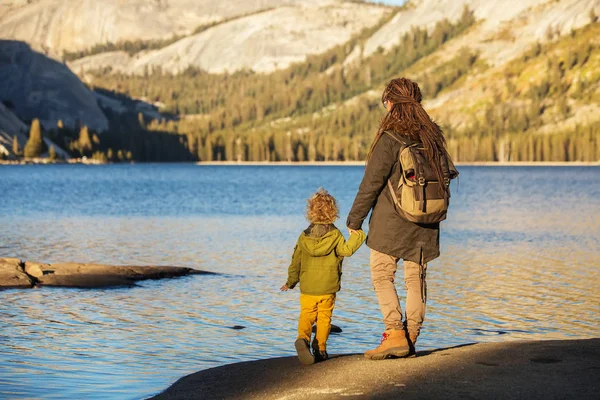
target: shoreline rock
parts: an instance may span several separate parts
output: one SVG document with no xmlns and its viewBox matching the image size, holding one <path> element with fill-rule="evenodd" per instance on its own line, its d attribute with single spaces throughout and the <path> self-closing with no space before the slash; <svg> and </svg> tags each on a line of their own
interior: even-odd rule
<svg viewBox="0 0 600 400">
<path fill-rule="evenodd" d="M 24 270 L 21 260 L 16 258 L 0 258 L 0 288 L 31 288 L 34 284 L 33 280 Z"/>
<path fill-rule="evenodd" d="M 98 264 L 74 263 L 58 263 L 52 264 L 33 262 L 24 262 L 16 258 L 0 258 L 0 289 L 15 288 L 28 288 L 44 286 L 84 288 L 99 288 L 119 286 L 130 286 L 140 280 L 172 278 L 189 275 L 206 274 L 216 274 L 212 272 L 197 270 L 185 267 L 159 266 L 117 266 Z"/>
<path fill-rule="evenodd" d="M 162 400 L 177 400 L 201 398 L 238 399 L 331 399 L 351 396 L 362 399 L 451 399 L 462 400 L 466 398 L 503 399 L 507 398 L 530 399 L 596 399 L 600 388 L 600 337 L 595 339 L 509 342 L 470 344 L 430 351 L 419 351 L 416 358 L 375 361 L 365 359 L 362 354 L 334 355 L 329 360 L 309 366 L 300 365 L 296 357 L 284 357 L 237 363 L 209 369 L 183 377 L 163 392 L 151 398 Z"/>
</svg>

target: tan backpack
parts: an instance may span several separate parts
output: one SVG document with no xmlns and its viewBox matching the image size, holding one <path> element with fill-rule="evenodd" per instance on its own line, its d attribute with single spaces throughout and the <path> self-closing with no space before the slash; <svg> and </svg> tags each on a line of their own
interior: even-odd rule
<svg viewBox="0 0 600 400">
<path fill-rule="evenodd" d="M 402 217 L 412 222 L 426 224 L 441 222 L 446 218 L 450 197 L 450 190 L 443 190 L 442 184 L 448 188 L 451 179 L 457 178 L 458 172 L 448 154 L 442 155 L 442 169 L 444 176 L 444 182 L 439 182 L 434 170 L 425 157 L 423 145 L 417 142 L 412 142 L 409 138 L 403 137 L 401 138 L 389 132 L 385 132 L 401 144 L 398 160 L 402 172 L 399 182 L 395 184 L 389 180 L 387 184 L 395 204 L 395 208 Z"/>
</svg>

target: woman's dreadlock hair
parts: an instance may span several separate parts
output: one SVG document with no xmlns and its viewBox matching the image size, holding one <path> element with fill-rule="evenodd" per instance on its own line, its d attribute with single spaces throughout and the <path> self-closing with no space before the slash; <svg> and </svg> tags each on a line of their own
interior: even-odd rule
<svg viewBox="0 0 600 400">
<path fill-rule="evenodd" d="M 397 134 L 406 136 L 412 140 L 422 143 L 425 149 L 424 155 L 434 170 L 439 182 L 443 182 L 444 178 L 442 168 L 442 157 L 447 155 L 445 138 L 440 128 L 430 117 L 421 105 L 422 95 L 417 83 L 405 78 L 398 78 L 390 81 L 382 95 L 382 103 L 389 101 L 393 104 L 392 109 L 383 117 L 367 157 L 368 162 L 377 143 L 385 131 L 392 131 Z M 440 185 L 447 191 L 446 185 Z"/>
</svg>

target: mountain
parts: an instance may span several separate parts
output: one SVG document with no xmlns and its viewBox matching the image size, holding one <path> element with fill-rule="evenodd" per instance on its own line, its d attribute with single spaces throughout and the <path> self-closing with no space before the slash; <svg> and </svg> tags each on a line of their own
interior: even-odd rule
<svg viewBox="0 0 600 400">
<path fill-rule="evenodd" d="M 30 121 L 37 117 L 46 129 L 55 127 L 60 119 L 66 127 L 75 127 L 82 123 L 95 131 L 102 131 L 108 129 L 108 121 L 100 109 L 92 92 L 80 81 L 78 77 L 63 64 L 32 50 L 27 44 L 17 41 L 0 40 L 0 101 L 10 102 L 11 111 L 22 120 Z"/>
<path fill-rule="evenodd" d="M 130 148 L 147 142 L 159 147 L 174 140 L 165 137 L 159 132 L 142 136 L 134 136 L 139 133 L 140 121 L 147 119 L 170 119 L 171 115 L 159 113 L 154 105 L 124 96 L 117 96 L 99 89 L 91 90 L 65 65 L 31 49 L 29 45 L 23 42 L 8 40 L 0 40 L 0 158 L 14 158 L 13 145 L 14 141 L 18 142 L 18 147 L 22 153 L 28 138 L 29 126 L 34 119 L 38 119 L 45 133 L 44 141 L 48 150 L 52 145 L 58 157 L 66 158 L 73 156 L 93 156 L 92 142 L 97 145 L 102 137 L 104 145 L 115 146 L 115 158 L 119 149 L 122 153 L 118 159 L 126 160 Z M 178 153 L 168 160 L 179 159 L 186 156 Z M 149 151 L 133 152 L 137 155 L 149 153 Z M 175 147 L 182 147 L 175 137 Z M 78 136 L 81 131 L 85 131 L 85 137 Z M 132 137 L 136 137 L 137 143 L 132 142 Z"/>
<path fill-rule="evenodd" d="M 2 38 L 23 41 L 29 43 L 33 49 L 59 57 L 65 51 L 74 51 L 85 50 L 98 44 L 131 40 L 147 40 L 168 38 L 173 36 L 190 34 L 197 27 L 258 11 L 298 2 L 298 0 L 224 0 L 218 1 L 204 0 L 14 0 L 6 0 L 0 3 L 0 30 Z"/>
<path fill-rule="evenodd" d="M 288 6 L 282 6 L 236 19 L 220 24 L 196 34 L 189 35 L 163 48 L 130 55 L 123 51 L 117 51 L 106 54 L 93 55 L 70 63 L 70 67 L 76 71 L 110 67 L 115 71 L 131 74 L 143 74 L 158 68 L 167 73 L 179 73 L 192 66 L 212 73 L 233 72 L 246 69 L 266 73 L 285 68 L 294 63 L 304 61 L 308 54 L 319 54 L 336 45 L 344 43 L 363 29 L 375 25 L 390 9 L 363 4 L 330 1 L 309 1 Z"/>
<path fill-rule="evenodd" d="M 37 118 L 46 130 L 56 129 L 59 124 L 64 127 L 74 129 L 83 124 L 98 132 L 108 129 L 109 123 L 99 106 L 93 93 L 65 65 L 32 50 L 27 44 L 18 41 L 0 40 L 0 156 L 7 157 L 13 156 L 13 141 L 18 142 L 18 147 L 23 150 L 27 141 L 29 129 L 28 125 L 32 120 Z M 62 140 L 56 142 L 46 136 L 44 140 L 47 148 L 53 147 L 59 157 L 68 157 L 69 155 L 63 148 Z"/>
<path fill-rule="evenodd" d="M 304 1 L 287 7 L 278 7 L 220 24 L 195 35 L 186 36 L 163 48 L 129 55 L 126 51 L 107 52 L 82 58 L 68 64 L 76 72 L 109 67 L 114 71 L 130 74 L 143 74 L 159 66 L 164 72 L 179 73 L 191 66 L 214 73 L 233 72 L 247 68 L 262 73 L 284 68 L 295 62 L 304 61 L 306 54 L 317 54 L 346 41 L 365 27 L 373 26 L 390 10 L 372 5 L 340 2 L 331 0 L 319 2 Z M 352 53 L 347 63 L 358 56 L 368 57 L 381 48 L 386 51 L 398 44 L 402 35 L 416 26 L 431 28 L 442 19 L 455 20 L 459 18 L 465 6 L 474 11 L 474 17 L 482 23 L 460 44 L 476 49 L 490 63 L 496 65 L 503 63 L 518 55 L 534 42 L 544 38 L 548 29 L 566 32 L 586 24 L 589 18 L 586 12 L 598 4 L 597 0 L 564 0 L 559 2 L 544 0 L 525 0 L 518 2 L 507 0 L 492 1 L 486 0 L 422 0 L 411 2 Z M 511 40 L 501 36 L 509 31 Z"/>
<path fill-rule="evenodd" d="M 558 1 L 540 0 L 499 0 L 495 1 L 483 0 L 413 0 L 408 7 L 397 14 L 365 43 L 364 54 L 369 55 L 375 52 L 378 47 L 388 50 L 399 43 L 400 37 L 414 26 L 423 26 L 431 28 L 439 21 L 443 19 L 455 20 L 459 18 L 465 6 L 472 10 L 475 18 L 480 22 L 474 30 L 464 37 L 461 43 L 482 51 L 482 55 L 494 64 L 503 62 L 515 56 L 519 50 L 524 50 L 528 44 L 544 38 L 549 27 L 564 33 L 589 23 L 588 11 L 599 4 L 597 0 L 562 0 Z M 512 49 L 518 47 L 517 52 Z"/>
<path fill-rule="evenodd" d="M 180 72 L 191 66 L 214 72 L 234 71 L 244 69 L 266 72 L 285 67 L 294 62 L 303 61 L 306 55 L 319 53 L 345 41 L 362 29 L 376 24 L 388 9 L 374 5 L 331 0 L 291 0 L 219 1 L 165 0 L 147 1 L 137 0 L 124 2 L 115 0 L 36 0 L 28 2 L 9 1 L 0 8 L 0 30 L 3 38 L 25 41 L 35 48 L 59 60 L 65 52 L 83 51 L 109 43 L 156 41 L 172 44 L 163 48 L 130 55 L 122 51 L 88 57 L 69 64 L 74 71 L 110 66 L 119 71 L 142 74 L 149 69 L 160 67 L 167 72 Z"/>
<path fill-rule="evenodd" d="M 475 106 L 492 102 L 495 94 L 504 90 L 506 68 L 538 43 L 551 43 L 590 23 L 590 11 L 594 9 L 600 11 L 600 0 L 562 0 L 558 1 L 536 0 L 525 0 L 517 2 L 509 0 L 488 1 L 476 0 L 449 2 L 442 0 L 423 0 L 413 9 L 408 11 L 405 16 L 406 21 L 426 19 L 433 9 L 443 9 L 454 15 L 459 15 L 460 4 L 465 4 L 473 11 L 478 23 L 464 35 L 451 42 L 441 51 L 431 55 L 406 72 L 418 80 L 426 76 L 438 73 L 440 65 L 458 54 L 461 49 L 468 49 L 477 54 L 480 65 L 485 63 L 485 68 L 473 69 L 467 73 L 467 80 L 427 101 L 426 105 L 438 119 L 453 127 L 460 127 L 469 122 L 474 111 L 483 112 L 485 108 Z M 383 32 L 394 38 L 392 30 L 399 31 L 393 19 L 369 40 L 373 41 Z M 588 43 L 580 43 L 572 50 L 576 52 L 588 44 L 598 43 L 593 40 Z M 545 64 L 540 74 L 548 73 Z M 372 44 L 365 49 L 371 48 L 376 44 Z"/>
<path fill-rule="evenodd" d="M 186 1 L 152 2 L 80 1 L 41 1 L 3 3 L 0 9 L 0 34 L 28 41 L 35 48 L 44 47 L 48 55 L 68 60 L 67 66 L 86 83 L 109 124 L 93 149 L 106 154 L 111 150 L 131 151 L 135 159 L 266 160 L 363 160 L 382 112 L 379 96 L 388 79 L 404 75 L 417 81 L 423 90 L 425 108 L 445 130 L 451 155 L 459 161 L 488 160 L 586 161 L 600 159 L 600 27 L 596 15 L 600 14 L 600 0 L 414 0 L 402 7 L 388 7 L 357 1 L 315 0 L 245 2 L 242 10 L 232 2 L 201 2 L 207 7 L 191 7 L 189 17 L 185 12 Z M 61 4 L 70 13 L 64 26 L 55 28 L 51 4 Z M 85 21 L 90 32 L 78 34 L 79 24 L 72 21 Z M 118 25 L 123 17 L 135 19 L 127 28 Z M 163 15 L 176 16 L 163 24 Z M 66 142 L 77 139 L 72 132 Z M 161 149 L 170 149 L 163 159 Z"/>
</svg>

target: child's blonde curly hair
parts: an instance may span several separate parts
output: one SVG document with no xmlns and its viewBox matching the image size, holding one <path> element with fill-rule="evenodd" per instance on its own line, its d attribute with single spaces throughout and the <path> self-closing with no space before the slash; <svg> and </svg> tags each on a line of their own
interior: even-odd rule
<svg viewBox="0 0 600 400">
<path fill-rule="evenodd" d="M 309 222 L 316 224 L 328 224 L 332 223 L 339 218 L 339 211 L 336 199 L 323 188 L 319 188 L 317 192 L 307 200 L 307 213 L 306 217 Z"/>
</svg>

